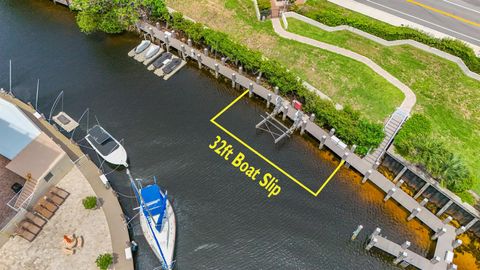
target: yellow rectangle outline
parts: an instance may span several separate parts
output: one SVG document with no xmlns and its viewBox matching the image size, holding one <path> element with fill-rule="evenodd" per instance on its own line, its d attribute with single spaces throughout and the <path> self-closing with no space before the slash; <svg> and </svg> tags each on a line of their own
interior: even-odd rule
<svg viewBox="0 0 480 270">
<path fill-rule="evenodd" d="M 210 122 L 226 133 L 244 146 L 272 166 L 304 189 L 314 196 L 318 196 L 318 195 L 325 187 L 328 183 L 338 171 L 345 162 L 343 159 L 333 172 L 321 186 L 318 191 L 315 192 L 306 186 L 304 184 L 288 173 L 274 163 L 257 151 L 235 135 L 218 123 L 215 120 L 249 92 L 249 90 L 247 90 L 238 97 L 228 105 L 224 108 L 212 118 L 211 117 Z"/>
</svg>

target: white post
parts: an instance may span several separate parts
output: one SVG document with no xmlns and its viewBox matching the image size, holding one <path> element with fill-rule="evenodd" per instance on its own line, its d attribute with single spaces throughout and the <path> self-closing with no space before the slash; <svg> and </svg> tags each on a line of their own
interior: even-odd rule
<svg viewBox="0 0 480 270">
<path fill-rule="evenodd" d="M 35 110 L 38 111 L 38 103 L 39 87 L 39 79 L 37 79 L 37 86 L 36 93 L 35 106 Z"/>
<path fill-rule="evenodd" d="M 446 228 L 442 228 L 438 230 L 431 238 L 431 240 L 435 240 L 440 236 L 447 232 Z"/>
<path fill-rule="evenodd" d="M 12 94 L 12 62 L 13 61 L 9 60 L 9 94 Z"/>
</svg>

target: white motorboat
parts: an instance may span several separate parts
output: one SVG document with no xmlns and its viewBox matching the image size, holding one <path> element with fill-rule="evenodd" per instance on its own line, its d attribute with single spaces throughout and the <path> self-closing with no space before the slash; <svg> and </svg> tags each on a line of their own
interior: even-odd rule
<svg viewBox="0 0 480 270">
<path fill-rule="evenodd" d="M 138 54 L 142 52 L 147 48 L 150 46 L 151 42 L 152 41 L 146 40 L 142 40 L 142 41 L 135 49 L 135 53 Z"/>
<path fill-rule="evenodd" d="M 122 165 L 128 167 L 127 157 L 127 153 L 124 147 L 100 125 L 96 125 L 87 131 L 85 138 L 95 151 L 106 161 L 114 165 Z"/>
</svg>

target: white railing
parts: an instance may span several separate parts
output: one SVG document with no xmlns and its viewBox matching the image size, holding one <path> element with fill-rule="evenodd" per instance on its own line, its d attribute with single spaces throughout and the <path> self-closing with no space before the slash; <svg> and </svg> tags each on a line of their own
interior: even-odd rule
<svg viewBox="0 0 480 270">
<path fill-rule="evenodd" d="M 26 198 L 18 208 L 16 207 L 15 206 L 19 196 L 20 196 L 22 192 L 25 187 L 23 187 L 15 196 L 11 198 L 7 204 L 10 208 L 17 212 L 21 209 L 26 209 L 31 200 L 33 196 L 34 191 Z M 13 201 L 13 205 L 12 203 Z"/>
</svg>

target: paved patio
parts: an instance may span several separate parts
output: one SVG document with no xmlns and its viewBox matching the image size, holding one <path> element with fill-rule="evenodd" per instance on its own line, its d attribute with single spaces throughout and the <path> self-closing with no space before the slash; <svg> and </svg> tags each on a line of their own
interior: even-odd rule
<svg viewBox="0 0 480 270">
<path fill-rule="evenodd" d="M 82 203 L 82 198 L 95 194 L 93 190 L 86 179 L 75 166 L 59 183 L 58 186 L 70 192 L 70 195 L 44 227 L 35 240 L 31 243 L 20 237 L 16 237 L 8 241 L 0 250 L 0 270 L 7 270 L 52 269 L 96 269 L 95 260 L 99 253 L 112 253 L 112 242 L 104 213 L 101 209 L 97 210 L 85 210 Z M 74 234 L 78 236 L 83 236 L 84 240 L 83 248 L 76 250 L 74 255 L 65 255 L 62 249 L 64 247 L 63 238 L 64 234 Z"/>
</svg>

